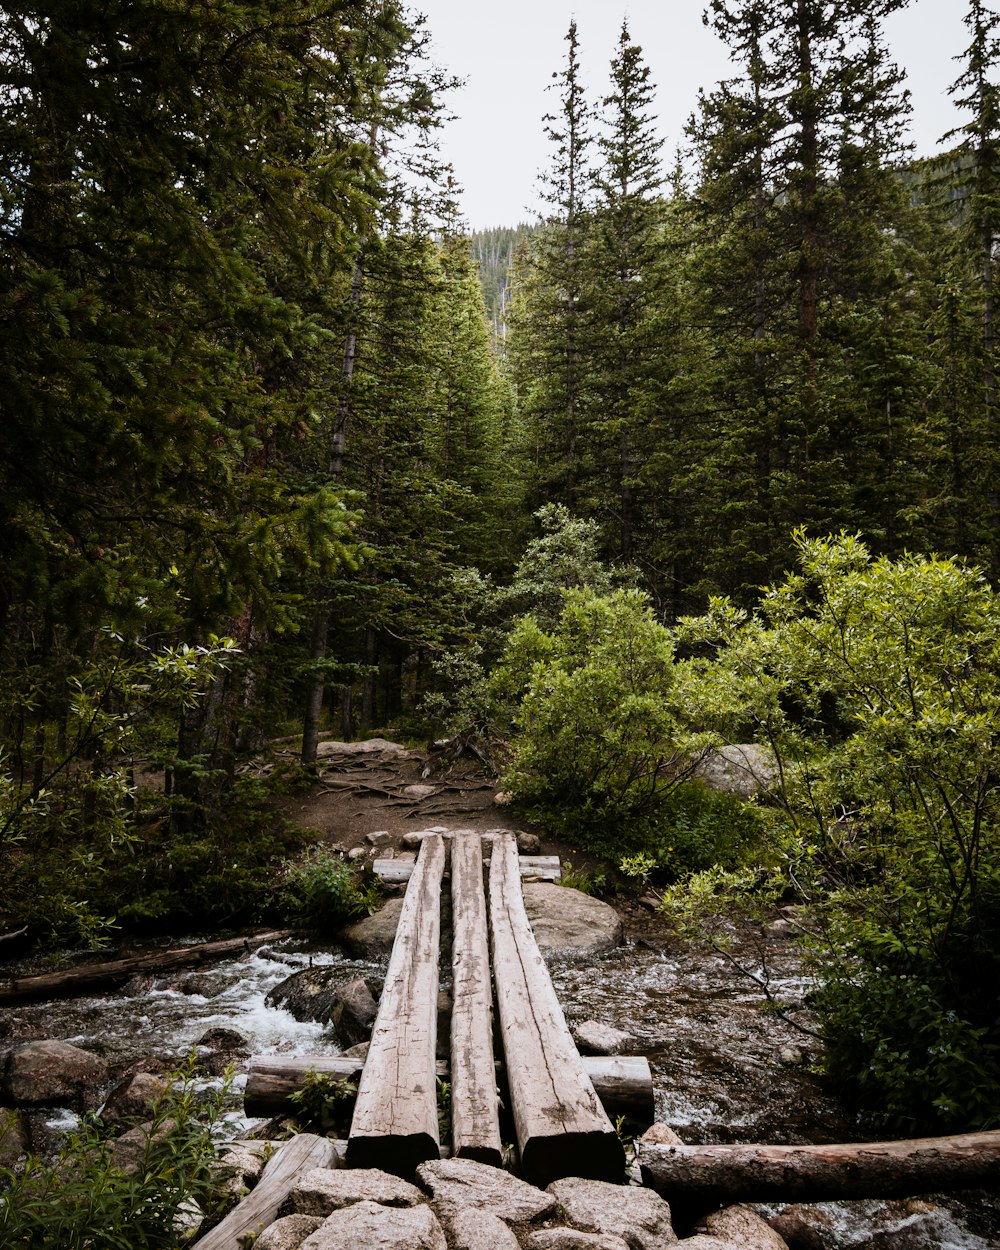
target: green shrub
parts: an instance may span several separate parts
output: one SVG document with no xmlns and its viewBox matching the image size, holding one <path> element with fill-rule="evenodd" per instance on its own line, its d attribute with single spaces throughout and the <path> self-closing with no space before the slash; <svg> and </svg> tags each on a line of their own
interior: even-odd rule
<svg viewBox="0 0 1000 1250">
<path fill-rule="evenodd" d="M 17 1171 L 0 1167 L 0 1245 L 34 1250 L 172 1250 L 180 1243 L 175 1223 L 188 1203 L 195 1202 L 209 1215 L 218 1197 L 210 1166 L 216 1157 L 211 1127 L 218 1115 L 223 1095 L 206 1102 L 202 1093 L 196 1096 L 188 1070 L 177 1073 L 154 1112 L 151 1132 L 133 1170 L 113 1164 L 113 1143 L 92 1125 L 69 1137 L 52 1163 L 33 1158 Z"/>
<path fill-rule="evenodd" d="M 281 901 L 285 916 L 291 922 L 323 930 L 335 930 L 352 919 L 372 913 L 379 904 L 378 886 L 374 881 L 364 882 L 355 868 L 324 846 L 316 845 L 310 849 L 302 859 L 295 863 L 286 863 L 287 876 L 281 894 Z"/>
</svg>

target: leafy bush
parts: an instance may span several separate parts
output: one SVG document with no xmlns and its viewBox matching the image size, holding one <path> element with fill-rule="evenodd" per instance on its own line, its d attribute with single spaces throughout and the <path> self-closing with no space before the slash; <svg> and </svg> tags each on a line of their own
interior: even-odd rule
<svg viewBox="0 0 1000 1250">
<path fill-rule="evenodd" d="M 172 1079 L 167 1093 L 155 1109 L 151 1131 L 134 1166 L 115 1165 L 113 1144 L 94 1125 L 69 1137 L 53 1163 L 30 1158 L 18 1171 L 0 1167 L 0 1245 L 40 1250 L 172 1250 L 179 1242 L 176 1223 L 192 1201 L 210 1214 L 217 1196 L 210 1166 L 216 1157 L 211 1130 L 223 1097 L 206 1102 L 202 1093 L 196 1097 L 189 1072 L 183 1070 Z"/>
<path fill-rule="evenodd" d="M 603 842 L 611 825 L 620 850 L 643 845 L 648 818 L 660 809 L 665 795 L 675 786 L 686 765 L 679 742 L 684 735 L 674 697 L 673 646 L 668 632 L 658 625 L 645 597 L 639 591 L 618 591 L 604 597 L 578 589 L 565 594 L 562 612 L 551 632 L 544 632 L 531 616 L 522 619 L 513 632 L 492 683 L 496 694 L 516 707 L 509 766 L 502 782 L 526 808 L 566 834 Z"/>
<path fill-rule="evenodd" d="M 789 874 L 813 900 L 820 927 L 812 952 L 826 990 L 820 997 L 832 1071 L 871 1123 L 907 1132 L 1000 1124 L 1000 775 L 995 765 L 1000 723 L 1000 599 L 978 571 L 953 560 L 916 557 L 874 560 L 856 537 L 808 540 L 798 536 L 802 571 L 769 592 L 754 615 L 717 601 L 708 616 L 684 623 L 681 635 L 687 643 L 716 646 L 715 656 L 690 661 L 690 686 L 709 725 L 726 733 L 744 732 L 749 721 L 757 739 L 774 747 L 781 767 L 780 797 Z"/>
<path fill-rule="evenodd" d="M 324 930 L 335 930 L 352 919 L 370 914 L 377 908 L 379 900 L 377 884 L 373 881 L 365 883 L 353 867 L 324 846 L 316 845 L 297 864 L 286 863 L 287 875 L 281 896 L 285 916 L 292 922 Z"/>
<path fill-rule="evenodd" d="M 289 1101 L 294 1104 L 296 1117 L 304 1126 L 313 1128 L 320 1132 L 326 1132 L 335 1125 L 338 1119 L 344 1119 L 349 1105 L 357 1094 L 357 1085 L 345 1078 L 339 1078 L 311 1069 L 306 1075 L 303 1085 L 289 1096 Z"/>
</svg>

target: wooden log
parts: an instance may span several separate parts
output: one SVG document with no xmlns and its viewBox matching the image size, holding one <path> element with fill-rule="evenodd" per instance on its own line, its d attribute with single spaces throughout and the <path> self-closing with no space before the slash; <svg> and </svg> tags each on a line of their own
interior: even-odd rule
<svg viewBox="0 0 1000 1250">
<path fill-rule="evenodd" d="M 526 1178 L 543 1187 L 555 1179 L 572 1176 L 613 1181 L 622 1180 L 625 1167 L 624 1149 L 599 1101 L 574 1044 L 526 916 L 518 870 L 516 841 L 506 834 L 494 841 L 490 874 L 490 918 L 495 986 L 507 1074 L 522 1171 Z"/>
<path fill-rule="evenodd" d="M 561 878 L 561 864 L 558 856 L 519 856 L 519 870 L 522 877 L 531 878 L 558 883 Z M 414 865 L 412 860 L 378 858 L 373 861 L 372 872 L 387 884 L 401 884 L 407 882 L 412 874 Z M 463 836 L 468 836 L 468 831 L 455 831 Z M 488 855 L 485 862 L 489 863 Z"/>
<path fill-rule="evenodd" d="M 278 1152 L 267 1163 L 256 1186 L 223 1220 L 195 1243 L 197 1250 L 243 1250 L 263 1229 L 277 1218 L 279 1210 L 302 1172 L 315 1168 L 332 1168 L 337 1166 L 337 1153 L 334 1141 L 310 1134 L 299 1134 L 283 1144 Z"/>
<path fill-rule="evenodd" d="M 72 968 L 59 972 L 12 979 L 0 983 L 0 1003 L 19 1003 L 46 999 L 112 992 L 135 975 L 154 975 L 213 962 L 252 951 L 265 944 L 291 936 L 292 930 L 282 930 L 241 937 L 161 950 L 142 955 Z"/>
<path fill-rule="evenodd" d="M 956 1188 L 1000 1186 L 1000 1130 L 978 1134 L 869 1143 L 822 1145 L 637 1145 L 643 1182 L 669 1200 L 706 1209 L 722 1204 L 763 1201 L 805 1202 L 876 1197 L 895 1198 Z"/>
<path fill-rule="evenodd" d="M 499 1108 L 493 1048 L 492 993 L 481 837 L 475 832 L 454 836 L 451 846 L 451 881 L 453 932 L 452 962 L 453 984 L 450 1036 L 452 1156 L 471 1159 L 499 1168 L 502 1164 L 502 1146 L 499 1123 Z"/>
<path fill-rule="evenodd" d="M 297 1058 L 281 1056 L 252 1056 L 244 1093 L 244 1109 L 247 1116 L 264 1118 L 295 1113 L 295 1104 L 289 1100 L 291 1095 L 301 1089 L 310 1071 L 358 1084 L 363 1068 L 363 1060 L 357 1057 L 316 1055 Z M 623 1116 L 633 1129 L 644 1129 L 652 1122 L 654 1113 L 653 1083 L 648 1061 L 644 1056 L 582 1056 L 581 1061 L 608 1116 L 612 1119 Z M 443 1080 L 451 1081 L 451 1065 L 438 1061 L 435 1074 Z M 344 1103 L 349 1106 L 353 1100 L 347 1098 Z"/>
<path fill-rule="evenodd" d="M 369 1049 L 360 1082 L 348 1144 L 347 1162 L 350 1167 L 374 1167 L 408 1177 L 420 1163 L 440 1156 L 435 1065 L 436 1032 L 439 976 L 440 890 L 445 861 L 445 844 L 438 834 L 423 840 L 414 872 L 408 884 Z"/>
</svg>

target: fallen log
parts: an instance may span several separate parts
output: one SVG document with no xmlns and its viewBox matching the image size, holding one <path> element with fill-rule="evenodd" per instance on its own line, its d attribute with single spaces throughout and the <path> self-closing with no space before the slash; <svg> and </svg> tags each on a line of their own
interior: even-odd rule
<svg viewBox="0 0 1000 1250">
<path fill-rule="evenodd" d="M 435 1063 L 439 975 L 440 890 L 447 850 L 440 835 L 434 834 L 423 839 L 414 872 L 408 884 L 370 1044 L 359 1087 L 348 1141 L 347 1160 L 348 1167 L 372 1167 L 409 1177 L 420 1163 L 440 1157 Z"/>
<path fill-rule="evenodd" d="M 332 1168 L 337 1166 L 338 1158 L 335 1143 L 328 1139 L 310 1134 L 300 1134 L 281 1145 L 278 1151 L 267 1163 L 256 1186 L 223 1220 L 195 1243 L 197 1250 L 245 1250 L 262 1230 L 276 1219 L 282 1205 L 301 1174 L 313 1168 Z"/>
<path fill-rule="evenodd" d="M 572 1039 L 526 915 L 520 881 L 516 841 L 512 835 L 501 835 L 494 840 L 489 881 L 489 902 L 494 976 L 504 1057 L 522 1171 L 525 1178 L 541 1186 L 568 1176 L 619 1182 L 625 1170 L 624 1149 L 598 1099 Z"/>
<path fill-rule="evenodd" d="M 365 1061 L 357 1057 L 316 1055 L 295 1058 L 269 1055 L 251 1057 L 244 1095 L 245 1115 L 256 1118 L 268 1118 L 296 1113 L 297 1107 L 290 1097 L 303 1088 L 310 1072 L 357 1084 L 361 1076 Z M 581 1056 L 581 1062 L 607 1115 L 613 1119 L 623 1116 L 631 1128 L 641 1131 L 652 1123 L 654 1108 L 653 1082 L 648 1062 L 644 1056 Z M 437 1062 L 436 1075 L 443 1080 L 450 1080 L 451 1069 L 449 1063 Z M 350 1106 L 354 1096 L 345 1096 L 345 1112 Z"/>
<path fill-rule="evenodd" d="M 637 1152 L 643 1183 L 670 1201 L 706 1209 L 722 1204 L 763 1201 L 806 1202 L 877 1197 L 896 1198 L 943 1190 L 1000 1185 L 1000 1130 L 955 1136 L 868 1143 L 821 1145 L 726 1145 L 638 1144 Z"/>
<path fill-rule="evenodd" d="M 19 1003 L 55 998 L 112 992 L 136 975 L 155 975 L 184 968 L 194 967 L 252 951 L 265 944 L 289 937 L 293 930 L 280 930 L 253 935 L 155 951 L 147 954 L 71 968 L 63 971 L 0 981 L 0 1004 Z"/>
</svg>

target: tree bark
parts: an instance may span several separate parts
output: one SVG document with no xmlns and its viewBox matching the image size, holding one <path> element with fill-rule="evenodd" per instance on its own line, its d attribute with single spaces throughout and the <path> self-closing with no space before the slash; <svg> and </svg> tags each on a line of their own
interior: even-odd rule
<svg viewBox="0 0 1000 1250">
<path fill-rule="evenodd" d="M 827 1145 L 645 1145 L 640 1142 L 637 1151 L 643 1182 L 670 1201 L 706 1209 L 722 1204 L 762 1201 L 809 1202 L 843 1199 L 904 1197 L 934 1191 L 1000 1184 L 1000 1131 L 886 1142 Z"/>
</svg>

